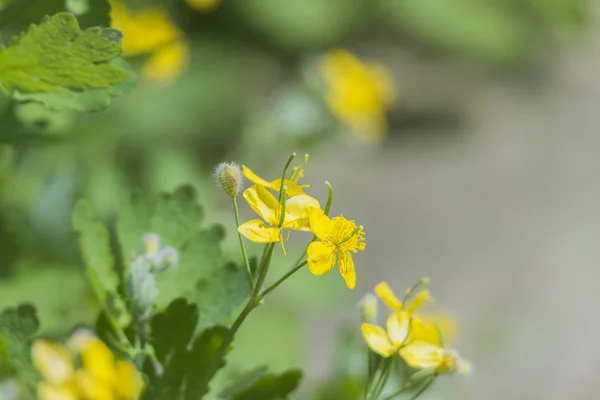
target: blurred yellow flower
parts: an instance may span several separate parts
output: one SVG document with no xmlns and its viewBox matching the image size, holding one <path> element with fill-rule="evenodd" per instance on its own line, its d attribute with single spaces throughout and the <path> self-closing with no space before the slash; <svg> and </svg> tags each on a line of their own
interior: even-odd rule
<svg viewBox="0 0 600 400">
<path fill-rule="evenodd" d="M 415 313 L 423 302 L 433 300 L 429 292 L 425 287 L 429 279 L 423 279 L 408 290 L 406 298 L 401 302 L 386 282 L 379 283 L 375 288 L 376 293 L 392 310 L 385 329 L 377 325 L 366 323 L 361 326 L 363 336 L 370 349 L 384 357 L 389 357 L 397 353 L 404 359 L 409 366 L 419 369 L 430 369 L 436 373 L 454 373 L 465 374 L 471 371 L 471 364 L 460 358 L 454 350 L 447 349 L 443 334 L 438 324 L 432 316 L 422 317 Z"/>
<path fill-rule="evenodd" d="M 388 130 L 385 112 L 395 101 L 395 85 L 387 68 L 381 64 L 373 61 L 364 62 L 348 51 L 340 49 L 335 49 L 325 54 L 322 58 L 320 65 L 321 72 L 325 83 L 325 98 L 331 111 L 340 121 L 349 126 L 359 139 L 367 141 L 375 141 L 383 139 Z"/>
<path fill-rule="evenodd" d="M 193 9 L 201 13 L 208 13 L 216 9 L 220 4 L 222 0 L 186 0 L 186 3 Z"/>
<path fill-rule="evenodd" d="M 291 197 L 285 202 L 285 213 L 283 222 L 280 226 L 280 221 L 283 208 L 281 203 L 262 185 L 257 184 L 244 191 L 243 196 L 250 206 L 263 220 L 255 219 L 239 225 L 238 231 L 247 238 L 252 241 L 258 243 L 268 243 L 280 241 L 283 247 L 283 236 L 280 229 L 285 229 L 309 231 L 307 226 L 309 222 L 307 207 L 320 207 L 319 201 L 305 194 Z"/>
<path fill-rule="evenodd" d="M 79 332 L 74 334 L 70 341 L 70 346 L 45 339 L 36 340 L 32 346 L 32 357 L 34 365 L 39 372 L 43 379 L 38 386 L 38 400 L 136 400 L 143 390 L 143 382 L 141 376 L 131 362 L 123 360 L 116 360 L 110 350 L 101 340 L 89 333 Z"/>
<path fill-rule="evenodd" d="M 353 260 L 350 251 L 355 253 L 365 248 L 364 233 L 361 226 L 358 228 L 354 221 L 346 219 L 343 215 L 335 217 L 331 219 L 323 213 L 319 208 L 311 207 L 307 210 L 310 223 L 310 229 L 320 241 L 311 242 L 307 250 L 307 256 L 308 268 L 314 275 L 319 276 L 331 270 L 335 265 L 337 259 L 340 268 L 340 272 L 350 290 L 355 287 L 356 277 Z"/>
<path fill-rule="evenodd" d="M 189 48 L 180 30 L 171 20 L 164 9 L 155 7 L 140 11 L 129 11 L 121 1 L 111 0 L 111 26 L 123 32 L 123 39 L 122 43 L 124 56 L 131 56 L 140 54 L 151 53 L 150 58 L 142 69 L 144 75 L 152 79 L 160 81 L 169 81 L 178 76 L 189 63 Z"/>
</svg>

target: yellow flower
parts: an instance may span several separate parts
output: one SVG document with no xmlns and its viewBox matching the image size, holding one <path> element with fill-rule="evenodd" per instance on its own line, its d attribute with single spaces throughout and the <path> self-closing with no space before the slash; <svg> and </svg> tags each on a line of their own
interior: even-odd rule
<svg viewBox="0 0 600 400">
<path fill-rule="evenodd" d="M 300 166 L 294 167 L 294 168 L 289 179 L 284 179 L 284 184 L 286 187 L 286 194 L 291 197 L 305 194 L 303 189 L 309 187 L 309 185 L 299 185 L 298 183 L 299 179 L 303 177 L 303 168 L 308 158 L 306 154 L 304 163 Z M 243 164 L 242 167 L 243 172 L 246 178 L 255 184 L 259 185 L 274 191 L 279 191 L 281 187 L 281 179 L 276 179 L 270 182 L 260 177 Z"/>
<path fill-rule="evenodd" d="M 452 373 L 467 374 L 471 369 L 471 365 L 466 361 L 460 358 L 457 353 L 444 347 L 443 334 L 434 319 L 430 317 L 423 318 L 415 313 L 424 301 L 433 300 L 428 290 L 424 288 L 428 280 L 423 279 L 409 290 L 404 301 L 399 300 L 387 283 L 382 282 L 375 286 L 375 293 L 393 310 L 388 319 L 386 329 L 373 324 L 362 324 L 362 330 L 363 336 L 370 349 L 384 357 L 389 357 L 397 353 L 413 368 L 422 369 L 430 369 L 439 374 Z M 415 294 L 416 289 L 420 290 Z M 410 297 L 414 295 L 410 302 Z"/>
<path fill-rule="evenodd" d="M 222 0 L 186 0 L 186 3 L 193 9 L 199 12 L 204 13 L 208 13 L 212 11 L 217 8 L 220 4 Z"/>
<path fill-rule="evenodd" d="M 292 197 L 285 202 L 285 213 L 283 222 L 280 227 L 281 214 L 283 209 L 282 204 L 264 187 L 258 184 L 244 191 L 243 196 L 250 206 L 263 220 L 255 219 L 240 225 L 238 229 L 240 233 L 250 240 L 257 243 L 268 243 L 280 241 L 283 246 L 283 237 L 280 229 L 285 229 L 309 231 L 307 226 L 309 222 L 307 207 L 320 207 L 318 200 L 306 195 L 299 195 Z"/>
<path fill-rule="evenodd" d="M 308 213 L 311 231 L 321 240 L 310 243 L 307 252 L 308 269 L 315 275 L 319 276 L 331 270 L 335 265 L 337 260 L 339 265 L 340 271 L 347 285 L 351 289 L 355 287 L 356 275 L 352 258 L 350 252 L 356 253 L 360 250 L 364 249 L 366 245 L 364 241 L 364 232 L 361 227 L 357 227 L 353 220 L 348 220 L 342 215 L 329 219 L 320 208 L 310 207 Z"/>
<path fill-rule="evenodd" d="M 99 339 L 91 334 L 78 331 L 69 340 L 69 347 L 59 343 L 43 339 L 35 341 L 32 347 L 32 357 L 34 365 L 44 380 L 38 385 L 38 399 L 45 400 L 136 400 L 143 390 L 143 382 L 139 373 L 130 361 L 116 360 L 108 347 Z M 81 360 L 80 368 L 76 368 L 75 358 L 77 354 Z"/>
<path fill-rule="evenodd" d="M 386 109 L 393 104 L 395 95 L 395 87 L 387 68 L 376 62 L 363 62 L 347 50 L 337 49 L 329 52 L 323 56 L 321 63 L 321 69 L 325 84 L 325 97 L 329 107 L 334 115 L 341 121 L 349 126 L 360 139 L 370 141 L 382 139 L 387 132 Z"/>
<path fill-rule="evenodd" d="M 419 369 L 431 369 L 440 374 L 453 374 L 455 373 L 463 375 L 470 373 L 472 369 L 471 364 L 467 361 L 459 357 L 458 353 L 453 350 L 444 348 L 441 343 L 442 342 L 439 331 L 434 323 L 423 321 L 414 316 L 411 322 L 410 332 L 405 345 L 399 351 L 400 355 L 406 362 L 409 366 Z"/>
<path fill-rule="evenodd" d="M 189 62 L 189 49 L 180 30 L 171 20 L 163 9 L 155 7 L 136 12 L 128 10 L 122 2 L 117 0 L 111 0 L 111 26 L 124 32 L 122 43 L 124 56 L 130 56 L 147 53 L 152 55 L 143 68 L 143 74 L 151 79 L 165 81 L 170 80 L 179 75 Z"/>
</svg>

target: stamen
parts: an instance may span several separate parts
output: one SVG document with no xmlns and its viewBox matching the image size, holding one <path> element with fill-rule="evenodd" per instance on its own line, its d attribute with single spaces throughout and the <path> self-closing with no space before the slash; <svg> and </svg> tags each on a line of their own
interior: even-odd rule
<svg viewBox="0 0 600 400">
<path fill-rule="evenodd" d="M 361 225 L 356 228 L 343 240 L 339 243 L 340 245 L 348 241 L 349 240 L 356 234 L 363 229 L 363 226 Z"/>
</svg>

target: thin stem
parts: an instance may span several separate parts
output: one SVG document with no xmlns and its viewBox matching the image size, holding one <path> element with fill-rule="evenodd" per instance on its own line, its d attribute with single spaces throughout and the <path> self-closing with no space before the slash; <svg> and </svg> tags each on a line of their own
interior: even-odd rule
<svg viewBox="0 0 600 400">
<path fill-rule="evenodd" d="M 434 383 L 435 379 L 436 378 L 431 378 L 427 383 L 423 385 L 416 394 L 409 399 L 411 400 L 416 400 L 422 394 Z"/>
<path fill-rule="evenodd" d="M 328 199 L 324 210 L 324 214 L 328 216 L 329 214 L 330 209 L 332 201 L 333 195 L 333 190 L 331 185 L 328 181 L 324 182 L 328 189 Z"/>
<path fill-rule="evenodd" d="M 257 299 L 269 269 L 270 262 L 274 248 L 276 243 L 271 243 L 266 246 L 268 246 L 268 250 L 259 267 L 259 271 L 256 283 L 254 290 L 252 294 L 252 299 Z"/>
<path fill-rule="evenodd" d="M 287 172 L 287 170 L 292 161 L 295 158 L 296 154 L 297 153 L 292 153 L 287 162 L 285 165 L 282 176 L 281 181 L 280 188 L 279 203 L 281 203 L 284 195 L 283 191 L 285 180 L 285 176 Z"/>
<path fill-rule="evenodd" d="M 227 335 L 221 343 L 215 354 L 212 358 L 211 362 L 208 366 L 202 379 L 203 384 L 207 384 L 218 368 L 221 360 L 225 354 L 239 328 L 249 314 L 257 305 L 253 297 L 251 297 L 245 307 L 236 319 L 227 333 Z"/>
<path fill-rule="evenodd" d="M 379 367 L 375 373 L 372 381 L 367 393 L 366 400 L 371 400 L 375 399 L 375 395 L 378 387 L 388 370 L 390 365 L 390 358 L 384 360 L 380 363 Z"/>
<path fill-rule="evenodd" d="M 374 399 L 380 398 L 379 397 L 385 386 L 390 375 L 391 371 L 392 368 L 386 368 L 388 369 L 384 372 L 382 380 L 379 382 L 378 386 L 375 390 Z"/>
<path fill-rule="evenodd" d="M 287 273 L 274 283 L 262 292 L 259 297 L 261 299 L 265 297 L 265 296 L 276 288 L 283 282 L 307 264 L 306 260 L 299 264 L 298 264 Z"/>
<path fill-rule="evenodd" d="M 237 231 L 238 236 L 240 245 L 246 268 L 247 277 L 251 293 L 254 289 L 254 281 L 248 259 L 247 254 L 244 243 L 241 233 Z M 235 217 L 236 221 L 236 228 L 239 228 L 240 224 L 238 207 L 236 197 L 232 195 L 232 200 L 233 204 Z"/>
</svg>

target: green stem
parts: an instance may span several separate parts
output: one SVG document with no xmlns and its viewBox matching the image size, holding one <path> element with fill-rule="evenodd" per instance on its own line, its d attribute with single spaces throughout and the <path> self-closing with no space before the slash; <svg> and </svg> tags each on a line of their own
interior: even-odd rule
<svg viewBox="0 0 600 400">
<path fill-rule="evenodd" d="M 388 369 L 384 372 L 382 380 L 379 383 L 377 388 L 375 389 L 374 398 L 375 399 L 379 398 L 379 397 L 385 386 L 390 375 L 391 371 L 392 368 L 386 368 Z"/>
<path fill-rule="evenodd" d="M 260 265 L 257 279 L 256 284 L 252 293 L 252 299 L 256 300 L 257 299 L 265 279 L 267 275 L 272 255 L 274 247 L 275 247 L 276 243 L 271 243 L 267 245 L 268 249 Z"/>
<path fill-rule="evenodd" d="M 375 373 L 372 381 L 367 392 L 366 400 L 371 400 L 375 399 L 375 395 L 378 387 L 388 370 L 390 365 L 390 360 L 391 359 L 387 358 L 381 362 L 378 368 Z"/>
<path fill-rule="evenodd" d="M 303 261 L 302 263 L 298 264 L 287 273 L 274 283 L 262 292 L 259 296 L 260 299 L 264 298 L 266 295 L 275 289 L 283 282 L 307 264 L 307 261 Z"/>
<path fill-rule="evenodd" d="M 279 203 L 282 203 L 282 199 L 284 196 L 283 190 L 284 186 L 285 178 L 286 173 L 289 166 L 297 154 L 295 153 L 296 152 L 292 153 L 287 162 L 285 165 L 282 176 L 281 180 L 280 189 L 279 199 Z"/>
<path fill-rule="evenodd" d="M 411 400 L 416 400 L 422 394 L 434 383 L 435 379 L 436 378 L 431 378 L 427 383 L 423 385 L 416 394 L 409 399 Z"/>
<path fill-rule="evenodd" d="M 238 236 L 240 245 L 246 268 L 247 277 L 251 293 L 254 289 L 254 281 L 248 259 L 247 254 L 244 243 L 241 233 L 237 232 Z M 240 224 L 238 207 L 236 197 L 232 195 L 232 199 L 234 210 L 236 222 L 236 228 L 239 228 Z"/>
</svg>

